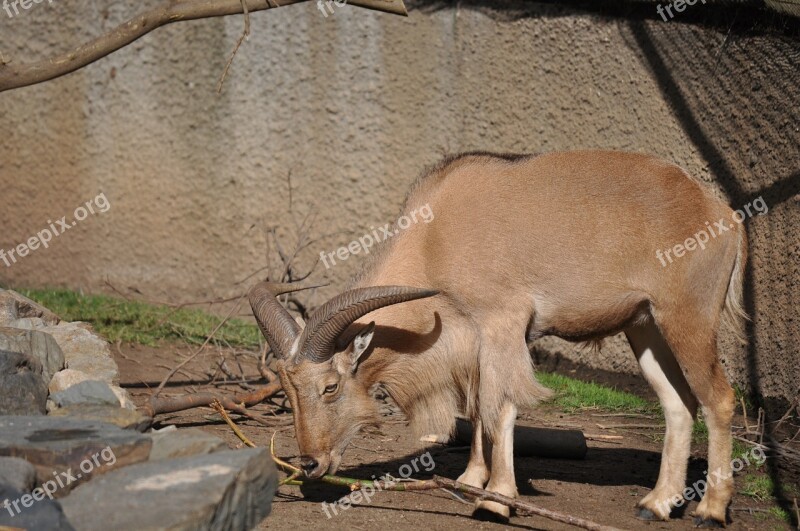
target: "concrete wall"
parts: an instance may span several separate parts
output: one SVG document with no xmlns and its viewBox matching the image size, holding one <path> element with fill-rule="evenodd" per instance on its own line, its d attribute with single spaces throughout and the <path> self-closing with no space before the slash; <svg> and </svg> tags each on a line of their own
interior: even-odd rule
<svg viewBox="0 0 800 531">
<path fill-rule="evenodd" d="M 739 349 L 723 338 L 727 371 L 741 385 L 772 398 L 793 395 L 800 380 L 798 365 L 798 191 L 800 151 L 797 36 L 735 29 L 726 41 L 729 28 L 719 20 L 698 20 L 694 14 L 665 24 L 639 7 L 633 17 L 538 4 L 493 11 L 464 1 L 458 9 L 421 2 L 407 19 L 344 6 L 325 19 L 312 3 L 253 14 L 251 38 L 239 51 L 220 96 L 216 84 L 242 26 L 241 16 L 177 24 L 157 31 L 92 66 L 53 82 L 0 94 L 0 249 L 10 249 L 103 192 L 112 206 L 107 212 L 90 217 L 8 268 L 0 261 L 0 286 L 67 286 L 95 291 L 135 289 L 145 299 L 184 301 L 230 296 L 243 291 L 238 282 L 265 265 L 267 228 L 275 226 L 288 248 L 297 224 L 310 214 L 313 243 L 299 257 L 299 268 L 310 267 L 322 251 L 331 251 L 395 217 L 410 181 L 444 153 L 463 150 L 540 151 L 596 147 L 652 152 L 684 166 L 737 207 L 763 194 L 770 213 L 748 221 L 752 255 L 746 304 L 754 317 L 751 346 Z M 69 49 L 157 2 L 41 3 L 11 19 L 0 11 L 0 51 L 7 60 L 32 61 Z M 637 371 L 632 356 L 617 339 L 597 354 L 577 352 L 562 343 L 545 343 L 546 348 L 605 370 Z M 357 256 L 328 270 L 320 264 L 314 278 L 330 278 L 332 286 L 319 292 L 312 304 L 337 291 L 363 261 Z M 290 172 L 292 211 L 288 208 Z"/>
</svg>

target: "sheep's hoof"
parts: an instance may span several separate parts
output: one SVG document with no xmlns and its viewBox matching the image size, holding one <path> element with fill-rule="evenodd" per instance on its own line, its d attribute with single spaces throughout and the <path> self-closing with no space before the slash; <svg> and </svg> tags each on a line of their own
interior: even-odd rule
<svg viewBox="0 0 800 531">
<path fill-rule="evenodd" d="M 703 528 L 724 528 L 725 524 L 717 519 L 709 517 L 705 518 L 698 516 L 693 519 L 694 527 Z"/>
<path fill-rule="evenodd" d="M 636 518 L 646 521 L 661 521 L 662 519 L 656 515 L 653 511 L 644 507 L 637 507 L 636 514 Z"/>
<path fill-rule="evenodd" d="M 506 525 L 509 523 L 509 517 L 484 508 L 476 508 L 472 514 L 472 518 L 481 521 L 492 522 L 501 524 Z"/>
</svg>

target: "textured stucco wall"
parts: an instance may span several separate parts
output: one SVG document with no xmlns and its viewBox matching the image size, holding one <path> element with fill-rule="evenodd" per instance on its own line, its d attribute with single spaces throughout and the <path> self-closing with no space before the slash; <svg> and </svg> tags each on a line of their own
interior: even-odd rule
<svg viewBox="0 0 800 531">
<path fill-rule="evenodd" d="M 145 299 L 184 301 L 230 296 L 243 290 L 239 282 L 265 264 L 267 228 L 275 225 L 289 248 L 295 225 L 311 213 L 311 237 L 323 237 L 300 254 L 300 266 L 310 266 L 322 251 L 332 251 L 373 227 L 393 220 L 410 181 L 444 153 L 471 149 L 533 152 L 591 147 L 646 151 L 671 159 L 710 184 L 735 206 L 767 191 L 771 214 L 749 221 L 752 253 L 747 305 L 755 315 L 752 346 L 738 349 L 724 338 L 726 365 L 733 379 L 769 397 L 792 395 L 800 378 L 798 366 L 798 155 L 800 113 L 796 91 L 797 41 L 790 38 L 741 35 L 723 47 L 727 28 L 606 16 L 549 5 L 526 6 L 521 14 L 506 17 L 481 8 L 414 9 L 407 19 L 345 6 L 325 19 L 311 3 L 253 14 L 251 38 L 239 51 L 220 96 L 215 87 L 242 25 L 241 17 L 182 23 L 163 28 L 88 68 L 46 84 L 0 94 L 0 248 L 8 250 L 103 191 L 112 205 L 110 211 L 89 218 L 9 268 L 0 261 L 0 286 L 65 286 L 108 292 L 107 280 L 119 289 L 136 288 Z M 42 3 L 10 20 L 0 11 L 0 51 L 7 60 L 29 61 L 67 50 L 157 2 Z M 598 354 L 578 353 L 561 342 L 545 345 L 600 368 L 636 372 L 632 356 L 618 339 Z M 312 304 L 339 289 L 363 260 L 357 255 L 329 270 L 319 265 L 315 277 L 332 280 Z M 290 171 L 294 217 L 288 214 Z"/>
</svg>

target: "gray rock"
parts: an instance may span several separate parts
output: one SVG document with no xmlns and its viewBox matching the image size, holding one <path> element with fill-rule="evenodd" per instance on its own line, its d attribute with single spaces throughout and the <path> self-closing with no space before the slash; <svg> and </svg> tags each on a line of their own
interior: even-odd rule
<svg viewBox="0 0 800 531">
<path fill-rule="evenodd" d="M 50 381 L 48 388 L 50 395 L 67 389 L 72 386 L 85 381 L 92 380 L 93 378 L 84 372 L 72 369 L 65 369 L 56 373 Z"/>
<path fill-rule="evenodd" d="M 93 331 L 89 324 L 78 322 L 63 322 L 56 326 L 49 326 L 41 330 L 52 335 L 64 354 L 67 368 L 81 371 L 87 374 L 93 379 L 116 385 L 119 380 L 118 367 L 111 354 L 108 342 Z"/>
<path fill-rule="evenodd" d="M 40 329 L 45 327 L 46 325 L 42 319 L 37 317 L 33 317 L 31 318 L 22 318 L 14 320 L 7 324 L 8 327 L 15 328 L 30 330 L 35 330 Z"/>
<path fill-rule="evenodd" d="M 124 429 L 131 429 L 142 432 L 148 429 L 152 423 L 152 418 L 146 416 L 138 411 L 105 404 L 78 404 L 62 408 L 58 408 L 50 412 L 50 417 L 70 417 L 70 418 L 109 423 Z"/>
<path fill-rule="evenodd" d="M 56 497 L 63 495 L 88 477 L 103 474 L 120 467 L 148 460 L 151 447 L 151 439 L 143 434 L 123 429 L 107 423 L 49 416 L 2 416 L 0 420 L 0 456 L 22 457 L 35 466 L 37 473 L 37 483 L 41 484 L 58 478 L 62 483 L 56 491 Z"/>
<path fill-rule="evenodd" d="M 0 484 L 4 484 L 22 492 L 29 492 L 34 489 L 36 478 L 36 472 L 35 467 L 23 459 L 12 457 L 0 457 Z"/>
<path fill-rule="evenodd" d="M 5 326 L 18 319 L 29 318 L 41 318 L 46 325 L 55 325 L 60 322 L 60 318 L 46 308 L 16 292 L 11 290 L 0 290 L 0 326 Z"/>
<path fill-rule="evenodd" d="M 62 531 L 75 531 L 63 512 L 60 503 L 45 496 L 44 492 L 38 489 L 34 490 L 35 499 L 31 494 L 21 492 L 9 485 L 0 483 L 0 509 L 0 529 L 25 529 L 33 531 L 45 530 Z M 7 501 L 8 505 L 2 506 Z"/>
<path fill-rule="evenodd" d="M 149 459 L 153 461 L 157 460 L 208 454 L 227 449 L 227 444 L 221 439 L 196 428 L 185 429 L 155 433 L 150 435 L 153 441 Z"/>
<path fill-rule="evenodd" d="M 132 410 L 136 410 L 137 408 L 133 402 L 127 390 L 120 387 L 112 385 L 113 386 L 109 386 L 116 396 L 119 401 L 121 407 Z"/>
<path fill-rule="evenodd" d="M 29 415 L 44 414 L 47 397 L 47 387 L 45 381 L 42 377 L 42 365 L 36 358 L 23 353 L 0 350 L 0 415 Z"/>
<path fill-rule="evenodd" d="M 55 373 L 63 369 L 65 364 L 64 354 L 55 339 L 50 335 L 42 331 L 32 330 L 27 330 L 5 327 L 0 327 L 0 350 L 22 353 L 35 358 L 41 363 L 43 369 L 42 374 L 46 387 Z"/>
<path fill-rule="evenodd" d="M 84 531 L 169 529 L 174 530 L 245 530 L 254 528 L 270 511 L 278 480 L 275 466 L 266 449 L 245 449 L 232 451 L 224 451 L 206 455 L 138 464 L 105 474 L 81 486 L 61 501 L 65 514 L 75 527 Z"/>
<path fill-rule="evenodd" d="M 104 382 L 95 380 L 87 380 L 73 385 L 62 391 L 57 392 L 50 395 L 50 400 L 54 403 L 56 407 L 63 407 L 81 404 L 105 404 L 120 407 L 120 402 L 116 395 L 108 384 Z"/>
</svg>

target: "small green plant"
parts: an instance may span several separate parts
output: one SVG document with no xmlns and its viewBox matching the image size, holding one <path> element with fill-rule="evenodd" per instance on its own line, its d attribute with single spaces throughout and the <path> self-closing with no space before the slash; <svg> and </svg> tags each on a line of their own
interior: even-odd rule
<svg viewBox="0 0 800 531">
<path fill-rule="evenodd" d="M 554 390 L 556 394 L 553 404 L 568 412 L 573 412 L 581 409 L 594 408 L 607 411 L 649 414 L 656 414 L 660 412 L 660 407 L 657 403 L 651 402 L 635 395 L 597 384 L 584 382 L 558 374 L 539 372 L 536 377 L 544 385 Z"/>
<path fill-rule="evenodd" d="M 708 443 L 708 429 L 703 419 L 698 417 L 693 423 L 692 434 L 692 441 L 695 443 Z"/>
<path fill-rule="evenodd" d="M 743 486 L 740 492 L 742 494 L 753 498 L 759 501 L 765 501 L 771 499 L 775 490 L 775 486 L 773 480 L 767 475 L 746 474 L 743 479 Z"/>
<path fill-rule="evenodd" d="M 733 439 L 732 444 L 732 459 L 742 459 L 746 456 L 750 456 L 752 447 L 748 445 L 737 439 Z"/>
<path fill-rule="evenodd" d="M 164 340 L 184 340 L 194 344 L 202 343 L 223 318 L 195 309 L 178 309 L 102 295 L 88 295 L 64 289 L 43 290 L 19 290 L 22 294 L 45 306 L 65 320 L 90 322 L 95 330 L 112 342 L 120 341 L 154 345 Z M 215 341 L 237 347 L 255 348 L 259 346 L 261 336 L 257 326 L 238 319 L 229 319 L 215 335 Z"/>
<path fill-rule="evenodd" d="M 743 401 L 746 411 L 741 412 L 744 414 L 754 411 L 756 409 L 756 405 L 753 403 L 751 395 L 745 391 L 740 387 L 734 383 L 733 388 L 737 407 L 741 406 Z"/>
<path fill-rule="evenodd" d="M 778 506 L 773 506 L 762 512 L 757 512 L 753 514 L 753 517 L 758 520 L 764 521 L 771 520 L 779 520 L 790 525 L 792 522 L 792 518 L 791 513 Z M 781 530 L 786 529 L 783 525 L 775 525 L 770 529 Z"/>
<path fill-rule="evenodd" d="M 776 518 L 791 524 L 791 517 L 790 513 L 782 508 L 777 506 L 773 506 L 768 509 L 768 513 Z"/>
</svg>

